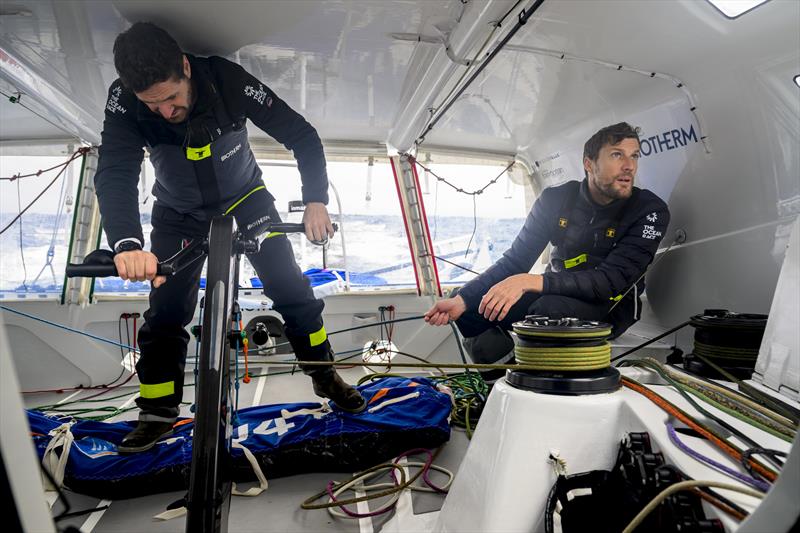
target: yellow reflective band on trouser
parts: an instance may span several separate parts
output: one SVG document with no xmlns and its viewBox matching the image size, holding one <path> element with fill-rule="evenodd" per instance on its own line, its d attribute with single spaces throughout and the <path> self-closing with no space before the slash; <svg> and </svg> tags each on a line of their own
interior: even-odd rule
<svg viewBox="0 0 800 533">
<path fill-rule="evenodd" d="M 258 191 L 267 188 L 263 185 L 260 185 L 247 193 L 239 199 L 224 212 L 225 215 L 229 214 L 234 209 L 239 205 L 251 195 Z"/>
<path fill-rule="evenodd" d="M 564 260 L 564 264 L 565 268 L 569 269 L 579 265 L 587 261 L 587 254 L 584 253 L 580 255 L 573 258 Z"/>
<path fill-rule="evenodd" d="M 327 335 L 324 326 L 316 332 L 309 334 L 309 338 L 310 346 L 313 347 L 322 344 L 327 339 Z"/>
<path fill-rule="evenodd" d="M 168 396 L 174 394 L 175 385 L 173 380 L 169 382 L 154 384 L 140 384 L 140 397 L 147 399 L 153 399 Z"/>
<path fill-rule="evenodd" d="M 210 157 L 211 153 L 211 147 L 210 143 L 205 146 L 196 148 L 192 147 L 186 147 L 186 156 L 188 160 L 194 161 L 198 161 Z"/>
<path fill-rule="evenodd" d="M 623 296 L 623 294 L 620 294 L 614 297 L 610 297 L 610 300 L 615 302 L 621 300 Z"/>
</svg>

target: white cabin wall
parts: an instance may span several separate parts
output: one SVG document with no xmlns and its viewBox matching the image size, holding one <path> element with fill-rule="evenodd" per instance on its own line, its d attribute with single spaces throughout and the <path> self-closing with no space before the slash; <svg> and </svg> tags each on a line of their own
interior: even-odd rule
<svg viewBox="0 0 800 533">
<path fill-rule="evenodd" d="M 573 55 L 594 58 L 677 77 L 687 86 L 697 105 L 697 111 L 711 150 L 709 154 L 698 141 L 642 158 L 637 183 L 658 193 L 669 205 L 673 220 L 661 246 L 668 246 L 677 228 L 687 231 L 688 243 L 675 247 L 648 275 L 648 295 L 653 315 L 644 319 L 672 326 L 705 309 L 722 307 L 741 312 L 768 312 L 783 257 L 788 230 L 800 204 L 800 90 L 792 80 L 800 71 L 800 2 L 773 0 L 736 20 L 727 20 L 704 2 L 566 2 L 549 4 L 524 39 L 522 45 L 559 49 Z M 670 82 L 582 62 L 520 52 L 537 64 L 539 95 L 529 136 L 520 143 L 520 152 L 531 161 L 540 161 L 535 177 L 543 187 L 582 177 L 581 156 L 584 141 L 600 127 L 624 120 L 642 128 L 642 139 L 675 129 L 701 133 L 686 96 Z M 613 39 L 614 32 L 626 32 L 626 39 Z"/>
</svg>

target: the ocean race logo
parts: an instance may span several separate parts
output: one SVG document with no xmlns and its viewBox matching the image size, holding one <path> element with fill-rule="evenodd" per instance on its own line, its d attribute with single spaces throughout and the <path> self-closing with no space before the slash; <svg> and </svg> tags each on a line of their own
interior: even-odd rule
<svg viewBox="0 0 800 533">
<path fill-rule="evenodd" d="M 111 113 L 115 113 L 118 111 L 122 114 L 126 114 L 126 108 L 120 105 L 119 101 L 122 91 L 122 86 L 116 86 L 111 92 L 111 94 L 107 102 L 106 109 Z"/>
</svg>

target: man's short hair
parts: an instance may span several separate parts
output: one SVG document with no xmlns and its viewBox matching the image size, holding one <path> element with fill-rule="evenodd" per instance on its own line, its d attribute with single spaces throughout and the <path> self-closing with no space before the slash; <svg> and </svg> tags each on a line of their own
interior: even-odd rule
<svg viewBox="0 0 800 533">
<path fill-rule="evenodd" d="M 632 138 L 640 142 L 639 135 L 639 128 L 635 128 L 626 122 L 623 122 L 605 127 L 596 132 L 592 137 L 588 139 L 584 146 L 583 158 L 588 158 L 592 161 L 597 161 L 601 148 L 606 145 L 615 145 L 627 138 Z"/>
<path fill-rule="evenodd" d="M 113 49 L 115 66 L 122 82 L 126 87 L 135 92 L 142 92 L 157 83 L 173 79 L 180 79 L 184 77 L 183 66 L 183 52 L 175 40 L 164 30 L 149 22 L 137 22 L 127 30 L 117 36 Z"/>
</svg>

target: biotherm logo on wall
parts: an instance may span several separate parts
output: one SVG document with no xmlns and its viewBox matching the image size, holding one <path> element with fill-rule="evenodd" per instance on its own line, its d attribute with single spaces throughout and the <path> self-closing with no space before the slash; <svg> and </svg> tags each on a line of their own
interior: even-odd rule
<svg viewBox="0 0 800 533">
<path fill-rule="evenodd" d="M 640 138 L 640 147 L 641 155 L 645 157 L 650 155 L 668 151 L 687 146 L 691 142 L 697 143 L 699 141 L 693 125 L 690 125 L 687 132 L 685 128 L 667 130 L 653 136 Z"/>
</svg>

